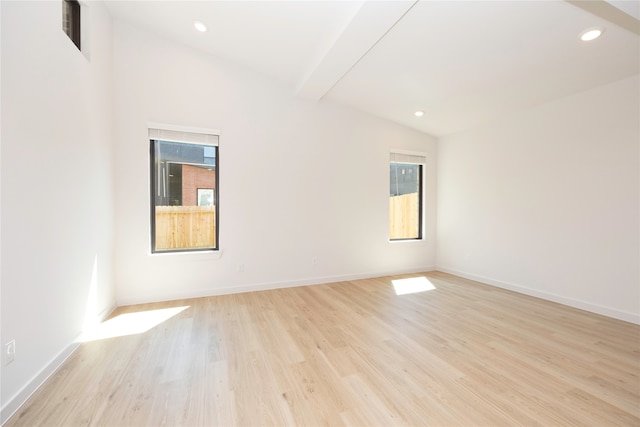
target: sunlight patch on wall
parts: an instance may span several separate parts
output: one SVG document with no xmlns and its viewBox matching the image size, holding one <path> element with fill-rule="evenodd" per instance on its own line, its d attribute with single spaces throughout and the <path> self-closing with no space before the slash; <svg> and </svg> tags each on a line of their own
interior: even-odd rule
<svg viewBox="0 0 640 427">
<path fill-rule="evenodd" d="M 98 278 L 98 256 L 95 254 L 89 285 L 83 329 L 84 332 L 91 330 L 97 326 L 98 322 L 98 302 L 97 298 Z"/>
<path fill-rule="evenodd" d="M 124 313 L 99 324 L 94 328 L 83 335 L 82 341 L 85 342 L 144 333 L 190 307 L 188 306 L 177 307 L 129 313 Z"/>
<path fill-rule="evenodd" d="M 437 289 L 426 277 L 422 276 L 421 277 L 417 277 L 402 279 L 397 279 L 392 281 L 396 295 L 402 295 L 422 292 Z"/>
</svg>

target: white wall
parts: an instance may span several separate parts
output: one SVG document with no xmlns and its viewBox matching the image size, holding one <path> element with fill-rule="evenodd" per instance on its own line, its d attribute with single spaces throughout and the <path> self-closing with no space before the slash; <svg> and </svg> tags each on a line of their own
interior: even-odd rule
<svg viewBox="0 0 640 427">
<path fill-rule="evenodd" d="M 165 40 L 117 21 L 114 25 L 114 61 L 116 145 L 117 301 L 121 304 L 320 282 L 398 272 L 432 269 L 435 263 L 436 140 L 421 133 L 344 108 L 321 102 L 317 104 L 295 99 L 289 90 L 268 79 L 205 54 Z M 149 122 L 220 129 L 220 256 L 203 254 L 149 255 L 149 182 L 147 126 Z M 428 154 L 426 242 L 388 243 L 388 155 L 391 147 Z M 244 264 L 244 273 L 237 272 L 237 264 Z"/>
<path fill-rule="evenodd" d="M 115 294 L 112 280 L 113 218 L 111 151 L 111 21 L 103 5 L 92 3 L 87 11 L 91 56 L 90 61 L 78 51 L 61 29 L 61 2 L 2 2 L 1 7 L 1 54 L 2 119 L 1 192 L 2 220 L 1 261 L 1 344 L 16 339 L 16 357 L 13 363 L 2 367 L 1 390 L 2 422 L 73 348 L 85 322 L 111 310 L 115 303 Z"/>
<path fill-rule="evenodd" d="M 640 150 L 640 95 L 639 80 L 638 76 L 572 96 L 520 113 L 471 131 L 443 138 L 439 141 L 438 174 L 438 269 L 630 321 L 640 322 L 640 255 L 639 246 Z"/>
</svg>

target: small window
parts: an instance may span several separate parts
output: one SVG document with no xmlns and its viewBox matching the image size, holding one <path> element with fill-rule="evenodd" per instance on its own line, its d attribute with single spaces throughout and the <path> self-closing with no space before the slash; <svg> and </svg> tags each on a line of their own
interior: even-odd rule
<svg viewBox="0 0 640 427">
<path fill-rule="evenodd" d="M 62 0 L 62 23 L 63 29 L 79 50 L 81 50 L 81 8 L 80 3 L 76 0 Z"/>
<path fill-rule="evenodd" d="M 219 192 L 218 173 L 219 158 L 218 151 L 218 136 L 185 132 L 150 129 L 151 187 L 151 249 L 153 253 L 218 249 L 218 225 L 219 221 L 217 196 Z"/>
<path fill-rule="evenodd" d="M 423 195 L 423 170 L 425 158 L 421 156 L 391 153 L 390 162 L 390 240 L 399 240 L 422 239 Z"/>
</svg>

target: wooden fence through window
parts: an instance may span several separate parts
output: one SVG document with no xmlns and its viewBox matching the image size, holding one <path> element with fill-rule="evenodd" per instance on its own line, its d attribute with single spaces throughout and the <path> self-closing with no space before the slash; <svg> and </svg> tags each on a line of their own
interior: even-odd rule
<svg viewBox="0 0 640 427">
<path fill-rule="evenodd" d="M 390 197 L 390 239 L 406 239 L 417 238 L 419 235 L 419 203 L 418 192 L 408 194 Z"/>
<path fill-rule="evenodd" d="M 156 216 L 155 220 L 156 236 L 156 250 L 206 248 L 213 248 L 216 240 L 215 219 L 215 207 L 209 206 L 156 206 Z"/>
<path fill-rule="evenodd" d="M 156 206 L 156 250 L 184 249 L 195 248 L 213 248 L 215 244 L 215 207 L 201 206 Z M 404 195 L 390 197 L 390 239 L 403 239 L 418 238 L 419 226 L 418 192 Z"/>
</svg>

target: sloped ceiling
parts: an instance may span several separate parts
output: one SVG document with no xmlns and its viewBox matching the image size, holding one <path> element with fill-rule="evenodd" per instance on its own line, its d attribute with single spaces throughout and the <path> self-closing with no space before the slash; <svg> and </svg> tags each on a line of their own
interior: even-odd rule
<svg viewBox="0 0 640 427">
<path fill-rule="evenodd" d="M 286 84 L 295 96 L 315 102 L 337 102 L 436 136 L 455 133 L 511 113 L 637 74 L 640 70 L 640 1 L 566 1 L 274 1 L 106 1 L 112 16 L 165 37 L 245 66 Z M 604 35 L 591 43 L 579 40 L 580 32 L 591 27 L 605 28 Z M 192 27 L 195 19 L 207 24 L 208 32 L 200 33 Z M 416 110 L 424 111 L 424 117 L 413 116 Z"/>
</svg>

